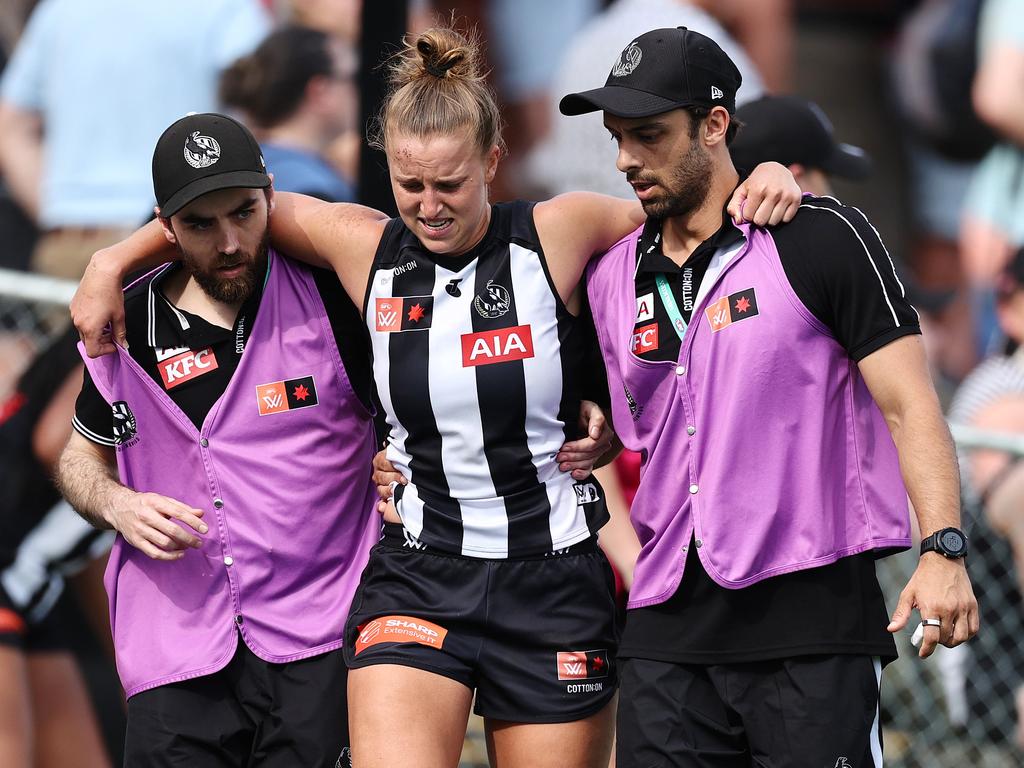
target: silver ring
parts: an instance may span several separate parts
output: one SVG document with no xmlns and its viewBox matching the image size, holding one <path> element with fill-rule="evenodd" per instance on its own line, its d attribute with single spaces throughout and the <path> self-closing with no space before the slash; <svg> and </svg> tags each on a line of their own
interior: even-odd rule
<svg viewBox="0 0 1024 768">
<path fill-rule="evenodd" d="M 921 623 L 925 626 L 941 627 L 941 620 L 937 618 L 927 618 L 923 619 Z"/>
</svg>

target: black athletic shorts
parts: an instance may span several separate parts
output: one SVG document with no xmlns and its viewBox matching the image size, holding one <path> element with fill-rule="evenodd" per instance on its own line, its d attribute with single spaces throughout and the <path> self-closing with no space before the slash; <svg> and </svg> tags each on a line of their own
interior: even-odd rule
<svg viewBox="0 0 1024 768">
<path fill-rule="evenodd" d="M 868 656 L 834 655 L 720 665 L 692 665 L 631 658 L 619 660 L 622 683 L 618 708 L 616 764 L 620 768 L 749 768 L 753 765 L 768 768 L 881 768 L 882 748 L 879 721 L 879 660 Z"/>
<path fill-rule="evenodd" d="M 258 765 L 262 768 L 351 768 L 348 732 L 347 671 L 340 649 L 298 661 L 276 664 L 261 660 L 240 640 L 235 654 L 226 667 L 217 673 L 157 687 L 134 695 L 128 700 L 124 766 L 128 768 L 223 768 Z"/>
<path fill-rule="evenodd" d="M 615 611 L 614 579 L 609 564 L 593 539 L 552 555 L 530 559 L 486 560 L 437 552 L 404 535 L 401 524 L 385 524 L 382 541 L 373 548 L 356 595 L 346 629 L 345 656 L 351 669 L 382 663 L 414 667 L 453 679 L 476 692 L 475 712 L 484 717 L 520 723 L 553 723 L 577 721 L 598 712 L 611 700 L 618 685 L 615 658 L 618 636 Z"/>
<path fill-rule="evenodd" d="M 41 652 L 61 652 L 70 651 L 71 647 L 69 629 L 69 612 L 73 611 L 68 594 L 62 594 L 54 606 L 39 621 L 31 622 L 8 601 L 0 587 L 0 645 L 19 649 L 26 653 Z"/>
</svg>

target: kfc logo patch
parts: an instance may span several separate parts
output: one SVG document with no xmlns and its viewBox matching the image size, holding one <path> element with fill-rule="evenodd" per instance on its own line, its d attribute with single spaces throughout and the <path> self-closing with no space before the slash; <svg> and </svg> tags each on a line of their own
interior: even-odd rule
<svg viewBox="0 0 1024 768">
<path fill-rule="evenodd" d="M 362 627 L 355 643 L 355 656 L 359 654 L 368 647 L 384 642 L 401 643 L 416 643 L 439 649 L 442 648 L 448 630 L 438 625 L 423 619 L 400 615 L 392 615 L 375 619 Z"/>
<path fill-rule="evenodd" d="M 654 294 L 651 292 L 636 298 L 636 314 L 635 323 L 648 321 L 654 319 Z"/>
<path fill-rule="evenodd" d="M 311 407 L 318 405 L 318 398 L 314 380 L 312 375 L 295 379 L 262 384 L 257 386 L 257 401 L 259 415 L 263 416 L 282 412 Z"/>
<path fill-rule="evenodd" d="M 166 390 L 170 390 L 184 383 L 211 372 L 218 368 L 218 363 L 212 349 L 208 348 L 201 350 L 186 350 L 182 352 L 174 350 L 177 354 L 161 360 L 160 352 L 165 350 L 157 350 L 158 361 L 157 366 Z"/>
<path fill-rule="evenodd" d="M 563 652 L 557 652 L 557 668 L 559 680 L 573 680 L 602 678 L 607 677 L 609 664 L 608 655 L 605 649 L 598 650 Z"/>
<path fill-rule="evenodd" d="M 639 356 L 647 352 L 659 349 L 659 336 L 657 323 L 652 323 L 633 330 L 631 342 L 631 349 L 634 355 Z"/>
<path fill-rule="evenodd" d="M 433 296 L 417 296 L 413 297 L 401 297 L 379 298 L 375 299 L 375 328 L 377 332 L 397 332 L 413 330 L 423 330 L 431 327 L 433 302 Z"/>
<path fill-rule="evenodd" d="M 531 329 L 529 325 L 523 325 L 497 330 L 461 335 L 463 367 L 470 367 L 525 359 L 534 357 Z"/>
<path fill-rule="evenodd" d="M 721 297 L 704 310 L 711 327 L 712 332 L 717 332 L 732 324 L 759 314 L 755 292 L 752 287 L 725 297 Z"/>
</svg>

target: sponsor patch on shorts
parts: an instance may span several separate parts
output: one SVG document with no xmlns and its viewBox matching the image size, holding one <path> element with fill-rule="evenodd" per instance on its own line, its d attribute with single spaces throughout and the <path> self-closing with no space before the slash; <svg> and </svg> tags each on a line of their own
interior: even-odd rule
<svg viewBox="0 0 1024 768">
<path fill-rule="evenodd" d="M 609 664 L 607 650 L 602 649 L 598 650 L 557 652 L 557 671 L 559 680 L 574 680 L 604 678 L 608 676 L 608 668 Z"/>
<path fill-rule="evenodd" d="M 365 649 L 379 643 L 417 643 L 441 650 L 448 631 L 440 626 L 420 618 L 400 615 L 391 615 L 376 618 L 361 627 L 355 645 L 355 655 L 359 655 Z"/>
</svg>

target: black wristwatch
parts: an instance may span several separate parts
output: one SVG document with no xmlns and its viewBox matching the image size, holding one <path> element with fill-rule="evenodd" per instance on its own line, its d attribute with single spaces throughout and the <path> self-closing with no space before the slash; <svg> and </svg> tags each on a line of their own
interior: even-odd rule
<svg viewBox="0 0 1024 768">
<path fill-rule="evenodd" d="M 923 539 L 921 543 L 920 551 L 922 555 L 928 552 L 935 551 L 950 559 L 966 557 L 968 550 L 968 541 L 966 536 L 960 529 L 949 527 L 940 530 Z"/>
</svg>

